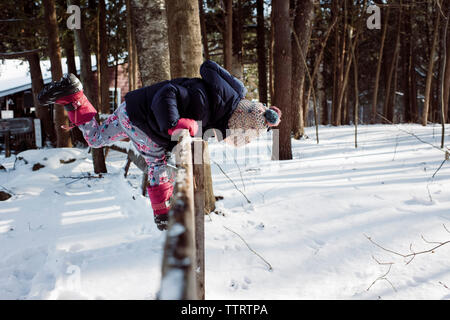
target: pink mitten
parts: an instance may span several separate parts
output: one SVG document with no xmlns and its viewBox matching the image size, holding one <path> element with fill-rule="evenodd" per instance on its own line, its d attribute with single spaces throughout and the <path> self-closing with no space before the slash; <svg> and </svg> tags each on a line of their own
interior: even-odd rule
<svg viewBox="0 0 450 320">
<path fill-rule="evenodd" d="M 191 136 L 195 136 L 198 130 L 198 125 L 196 121 L 192 119 L 184 118 L 180 118 L 176 126 L 175 126 L 168 130 L 169 135 L 173 135 L 176 130 L 181 129 L 188 129 L 190 133 Z"/>
</svg>

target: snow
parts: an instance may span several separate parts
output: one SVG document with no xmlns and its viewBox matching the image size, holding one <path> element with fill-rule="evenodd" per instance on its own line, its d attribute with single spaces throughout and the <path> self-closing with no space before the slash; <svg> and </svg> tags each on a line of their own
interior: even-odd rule
<svg viewBox="0 0 450 320">
<path fill-rule="evenodd" d="M 445 157 L 444 152 L 422 142 L 404 131 L 413 132 L 421 139 L 438 147 L 440 143 L 440 126 L 400 125 L 365 125 L 358 128 L 358 149 L 354 148 L 353 126 L 319 127 L 320 144 L 315 143 L 315 128 L 306 128 L 309 139 L 292 141 L 294 160 L 275 162 L 270 160 L 271 135 L 244 148 L 232 149 L 228 145 L 210 141 L 214 193 L 224 197 L 217 205 L 216 212 L 205 217 L 206 275 L 206 299 L 450 299 L 450 244 L 441 246 L 431 253 L 417 254 L 412 261 L 394 253 L 408 254 L 430 249 L 450 239 L 450 171 L 447 161 L 436 174 Z M 0 189 L 13 193 L 13 197 L 0 203 L 0 299 L 155 299 L 160 288 L 162 253 L 166 232 L 159 231 L 154 224 L 149 200 L 140 192 L 141 172 L 132 164 L 127 178 L 122 177 L 127 155 L 111 150 L 107 159 L 108 173 L 101 178 L 94 178 L 91 156 L 85 148 L 29 150 L 17 155 L 27 160 L 27 164 L 17 157 L 0 158 L 0 162 L 8 171 L 0 173 Z M 38 162 L 46 166 L 36 172 L 30 168 Z M 66 165 L 59 160 L 77 159 Z M 167 287 L 174 286 L 171 279 Z"/>
</svg>

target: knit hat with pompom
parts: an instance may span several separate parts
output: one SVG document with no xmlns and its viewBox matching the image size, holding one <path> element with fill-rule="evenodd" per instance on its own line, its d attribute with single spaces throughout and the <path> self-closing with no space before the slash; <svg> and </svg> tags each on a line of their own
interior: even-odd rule
<svg viewBox="0 0 450 320">
<path fill-rule="evenodd" d="M 227 136 L 224 140 L 228 143 L 237 146 L 245 145 L 271 127 L 278 126 L 281 120 L 281 112 L 276 106 L 267 107 L 261 103 L 242 99 L 228 121 L 228 127 Z"/>
</svg>

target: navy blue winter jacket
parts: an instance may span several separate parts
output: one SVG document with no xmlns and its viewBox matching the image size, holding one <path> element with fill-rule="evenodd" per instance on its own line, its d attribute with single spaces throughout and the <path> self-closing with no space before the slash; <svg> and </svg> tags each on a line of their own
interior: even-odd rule
<svg viewBox="0 0 450 320">
<path fill-rule="evenodd" d="M 188 118 L 202 121 L 203 132 L 211 128 L 219 129 L 224 139 L 228 125 L 228 121 L 240 100 L 244 98 L 247 91 L 242 82 L 233 76 L 226 70 L 211 60 L 207 60 L 200 66 L 200 74 L 202 78 L 178 78 L 161 82 L 129 92 L 125 97 L 127 113 L 131 122 L 148 135 L 154 142 L 170 151 L 176 145 L 176 141 L 171 141 L 171 137 L 168 133 L 168 129 L 176 126 L 180 118 Z"/>
</svg>

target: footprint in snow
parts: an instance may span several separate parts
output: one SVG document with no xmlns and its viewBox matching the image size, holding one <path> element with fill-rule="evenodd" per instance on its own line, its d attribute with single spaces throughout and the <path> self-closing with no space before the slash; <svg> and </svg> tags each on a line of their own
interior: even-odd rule
<svg viewBox="0 0 450 320">
<path fill-rule="evenodd" d="M 317 239 L 311 239 L 312 243 L 311 242 L 308 246 L 312 249 L 314 250 L 314 255 L 316 255 L 322 248 L 326 243 L 324 241 Z"/>
<path fill-rule="evenodd" d="M 235 292 L 239 287 L 239 283 L 233 279 L 232 279 L 230 283 L 230 289 L 234 290 Z"/>
<path fill-rule="evenodd" d="M 404 203 L 408 205 L 421 205 L 430 206 L 435 204 L 435 200 L 431 201 L 428 199 L 421 199 L 415 196 L 413 196 L 412 199 L 405 201 Z"/>
<path fill-rule="evenodd" d="M 245 276 L 243 279 L 243 281 L 238 281 L 234 279 L 231 279 L 230 286 L 231 289 L 235 291 L 236 290 L 237 290 L 240 288 L 244 290 L 248 290 L 250 285 L 252 282 L 252 281 L 249 277 Z"/>
<path fill-rule="evenodd" d="M 72 245 L 69 249 L 70 252 L 73 253 L 80 251 L 84 248 L 84 245 L 79 243 Z"/>
</svg>

